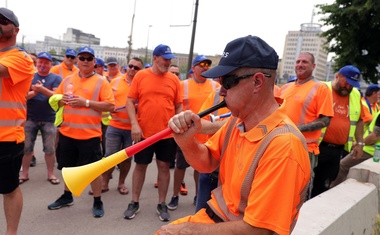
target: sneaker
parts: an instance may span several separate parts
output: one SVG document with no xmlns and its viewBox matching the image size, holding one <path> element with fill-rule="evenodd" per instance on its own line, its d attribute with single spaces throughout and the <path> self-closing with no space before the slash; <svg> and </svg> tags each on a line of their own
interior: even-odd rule
<svg viewBox="0 0 380 235">
<path fill-rule="evenodd" d="M 35 167 L 36 165 L 36 159 L 34 155 L 33 155 L 30 163 L 30 167 Z"/>
<path fill-rule="evenodd" d="M 97 202 L 99 203 L 94 203 L 92 211 L 93 212 L 93 216 L 96 218 L 99 218 L 103 216 L 104 214 L 104 210 L 103 203 L 101 202 Z"/>
<path fill-rule="evenodd" d="M 157 205 L 157 210 L 156 210 L 160 220 L 165 222 L 170 220 L 170 215 L 168 211 L 168 208 L 165 202 L 161 202 L 163 203 Z"/>
<path fill-rule="evenodd" d="M 49 205 L 48 204 L 48 209 L 52 210 L 61 209 L 59 208 L 69 206 L 73 205 L 73 198 L 70 199 L 65 197 L 63 194 L 60 198 L 59 198 L 53 203 Z"/>
<path fill-rule="evenodd" d="M 180 194 L 183 195 L 187 195 L 188 194 L 188 190 L 187 190 L 185 182 L 182 182 L 180 188 Z"/>
<path fill-rule="evenodd" d="M 133 219 L 138 212 L 140 211 L 139 204 L 137 202 L 131 201 L 131 202 L 128 206 L 127 210 L 124 213 L 124 218 L 127 219 Z"/>
<path fill-rule="evenodd" d="M 196 205 L 197 197 L 198 196 L 195 196 L 193 201 L 193 205 Z"/>
<path fill-rule="evenodd" d="M 172 197 L 170 202 L 167 206 L 169 210 L 176 210 L 178 206 L 179 198 L 178 196 L 174 196 Z"/>
</svg>

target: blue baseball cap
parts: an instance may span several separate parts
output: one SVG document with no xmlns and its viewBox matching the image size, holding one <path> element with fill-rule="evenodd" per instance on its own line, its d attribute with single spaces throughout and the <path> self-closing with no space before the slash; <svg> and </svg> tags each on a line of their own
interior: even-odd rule
<svg viewBox="0 0 380 235">
<path fill-rule="evenodd" d="M 368 91 L 369 93 L 378 92 L 380 89 L 380 85 L 376 84 L 372 84 L 368 86 L 366 90 L 366 94 Z"/>
<path fill-rule="evenodd" d="M 297 76 L 292 76 L 288 79 L 287 83 L 288 81 L 288 83 L 293 82 L 297 80 Z"/>
<path fill-rule="evenodd" d="M 14 12 L 6 8 L 0 8 L 0 15 L 1 15 L 10 21 L 11 21 L 14 26 L 19 27 L 19 24 L 17 16 L 14 13 Z"/>
<path fill-rule="evenodd" d="M 95 56 L 94 50 L 91 48 L 87 46 L 85 46 L 83 47 L 78 50 L 78 55 L 84 53 L 88 53 L 94 56 Z"/>
<path fill-rule="evenodd" d="M 192 69 L 189 69 L 188 73 L 187 74 L 189 75 L 194 73 Z"/>
<path fill-rule="evenodd" d="M 77 55 L 76 51 L 73 49 L 69 48 L 67 49 L 65 54 L 67 55 L 76 57 Z"/>
<path fill-rule="evenodd" d="M 360 76 L 360 70 L 356 67 L 352 65 L 346 65 L 339 70 L 339 74 L 340 74 L 345 77 L 347 82 L 352 86 L 358 88 L 360 88 L 360 82 L 359 84 Z"/>
<path fill-rule="evenodd" d="M 204 55 L 199 55 L 195 57 L 193 61 L 192 66 L 195 66 L 201 62 L 206 61 L 211 65 L 212 61 L 209 59 Z"/>
<path fill-rule="evenodd" d="M 161 56 L 166 59 L 172 59 L 176 57 L 172 54 L 170 47 L 166 45 L 161 44 L 159 45 L 155 48 L 153 52 L 153 56 Z"/>
<path fill-rule="evenodd" d="M 38 59 L 42 58 L 47 59 L 50 61 L 52 61 L 52 57 L 49 53 L 45 52 L 40 52 L 37 56 Z"/>
<path fill-rule="evenodd" d="M 255 36 L 248 35 L 248 36 L 235 39 L 227 44 L 218 65 L 200 74 L 204 77 L 211 78 L 215 78 L 223 76 L 239 68 L 244 67 L 272 69 L 276 70 L 278 65 L 278 56 L 275 50 L 259 37 Z"/>
<path fill-rule="evenodd" d="M 103 67 L 104 67 L 105 63 L 104 62 L 101 58 L 96 58 L 96 63 L 94 64 L 99 65 Z"/>
<path fill-rule="evenodd" d="M 149 63 L 145 63 L 144 66 L 144 68 L 149 68 L 153 66 Z"/>
</svg>

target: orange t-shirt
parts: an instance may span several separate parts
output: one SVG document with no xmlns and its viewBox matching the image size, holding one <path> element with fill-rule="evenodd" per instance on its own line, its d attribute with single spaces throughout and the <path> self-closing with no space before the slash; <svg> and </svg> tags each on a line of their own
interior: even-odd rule
<svg viewBox="0 0 380 235">
<path fill-rule="evenodd" d="M 81 140 L 85 140 L 96 137 L 101 137 L 102 133 L 100 124 L 101 122 L 101 112 L 90 108 L 84 107 L 74 108 L 65 104 L 63 114 L 63 122 L 59 130 L 62 134 L 68 137 Z M 65 78 L 55 92 L 55 94 L 64 94 L 66 85 L 69 83 L 65 80 L 69 79 L 74 88 L 73 94 L 83 97 L 85 99 L 91 100 L 99 102 L 104 101 L 108 103 L 114 104 L 114 97 L 109 82 L 105 78 L 100 75 L 96 74 L 88 78 L 80 78 L 78 72 L 72 76 Z M 100 78 L 101 82 L 100 88 L 98 96 L 94 98 L 94 94 Z M 84 125 L 90 125 L 95 126 L 99 125 L 99 128 L 85 128 Z M 88 113 L 80 113 L 82 112 L 92 112 L 90 116 Z M 64 125 L 64 123 L 70 123 L 70 125 Z"/>
<path fill-rule="evenodd" d="M 370 111 L 367 103 L 365 97 L 362 97 L 361 100 L 362 106 L 364 107 L 363 111 L 364 113 L 363 122 L 368 124 L 369 126 L 369 124 L 372 120 L 373 116 L 378 112 L 376 110 L 374 113 L 374 110 L 371 105 L 372 111 L 372 115 Z"/>
<path fill-rule="evenodd" d="M 120 129 L 127 130 L 131 130 L 131 125 L 129 117 L 126 108 L 125 109 L 128 94 L 131 86 L 127 81 L 126 79 L 126 75 L 113 79 L 110 83 L 111 88 L 112 88 L 115 100 L 115 108 L 123 107 L 124 105 L 124 108 L 120 109 L 115 112 L 111 112 L 112 119 L 110 121 L 109 125 Z"/>
<path fill-rule="evenodd" d="M 269 229 L 278 234 L 290 234 L 292 224 L 298 217 L 300 207 L 304 201 L 301 198 L 301 192 L 307 188 L 310 179 L 311 169 L 307 151 L 299 138 L 291 133 L 284 133 L 273 138 L 261 158 L 258 164 L 251 187 L 244 214 L 243 220 L 252 226 Z M 243 183 L 256 153 L 260 147 L 265 136 L 277 127 L 287 125 L 295 126 L 293 122 L 286 116 L 285 108 L 287 104 L 283 104 L 279 109 L 261 122 L 254 128 L 243 133 L 236 127 L 240 125 L 239 120 L 231 133 L 229 143 L 220 164 L 219 178 L 222 184 L 222 194 L 228 208 L 231 213 L 238 215 L 238 208 L 240 201 Z M 227 129 L 231 120 L 231 118 L 219 131 L 208 140 L 205 144 L 214 158 L 220 161 L 221 157 L 220 155 Z M 209 202 L 223 215 L 213 194 Z"/>
<path fill-rule="evenodd" d="M 62 79 L 66 78 L 68 76 L 75 74 L 79 72 L 79 70 L 74 64 L 72 68 L 73 69 L 68 68 L 66 64 L 63 62 L 60 63 L 60 64 L 53 66 L 50 70 L 50 72 L 58 75 L 62 77 Z"/>
<path fill-rule="evenodd" d="M 5 101 L 6 105 L 0 105 L 0 123 L 4 122 L 4 124 L 0 124 L 0 142 L 13 142 L 20 143 L 25 140 L 24 128 L 23 125 L 26 119 L 26 96 L 30 88 L 31 83 L 34 76 L 35 70 L 33 62 L 29 55 L 24 51 L 22 51 L 17 48 L 15 48 L 0 53 L 0 64 L 8 68 L 10 78 L 0 78 L 0 104 Z M 13 104 L 13 107 L 12 107 L 8 104 Z M 15 122 L 11 124 L 6 122 L 11 122 Z"/>
<path fill-rule="evenodd" d="M 343 145 L 347 143 L 350 129 L 349 105 L 349 96 L 341 97 L 343 96 L 338 95 L 336 91 L 332 88 L 334 116 L 330 119 L 330 123 L 328 127 L 324 136 L 323 141 L 330 143 L 339 145 Z M 360 118 L 363 119 L 364 115 L 363 109 L 364 108 L 361 102 L 361 109 Z"/>
<path fill-rule="evenodd" d="M 334 115 L 332 97 L 331 90 L 323 83 L 314 79 L 312 79 L 303 84 L 299 84 L 295 82 L 284 84 L 280 89 L 280 97 L 286 100 L 286 113 L 293 122 L 298 126 L 309 123 L 319 118 L 320 115 L 331 117 L 335 116 Z M 302 132 L 306 139 L 308 146 L 308 151 L 318 155 L 319 153 L 319 149 L 318 144 L 321 133 L 321 129 L 309 132 Z"/>
<path fill-rule="evenodd" d="M 208 79 L 203 83 L 196 83 L 193 79 L 189 79 L 180 82 L 181 87 L 181 91 L 183 103 L 183 111 L 190 110 L 195 113 L 198 113 L 204 102 L 209 96 L 212 93 L 218 88 L 220 87 L 220 84 L 212 80 Z M 206 142 L 209 136 L 202 134 L 197 134 L 196 137 L 197 140 L 202 143 Z"/>
<path fill-rule="evenodd" d="M 169 72 L 157 75 L 152 72 L 151 69 L 144 69 L 135 74 L 128 96 L 129 97 L 138 100 L 137 119 L 145 139 L 167 128 L 168 126 L 168 122 L 176 113 L 176 105 L 182 103 L 179 79 L 173 73 Z M 171 138 L 170 134 L 167 138 Z"/>
</svg>

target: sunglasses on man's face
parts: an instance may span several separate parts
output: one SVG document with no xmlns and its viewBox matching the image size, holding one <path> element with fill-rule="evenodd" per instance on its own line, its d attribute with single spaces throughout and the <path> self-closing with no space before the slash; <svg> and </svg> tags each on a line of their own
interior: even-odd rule
<svg viewBox="0 0 380 235">
<path fill-rule="evenodd" d="M 66 55 L 66 58 L 70 59 L 74 59 L 73 60 L 77 57 L 74 56 Z"/>
<path fill-rule="evenodd" d="M 171 72 L 174 74 L 178 76 L 181 74 L 178 72 Z"/>
<path fill-rule="evenodd" d="M 132 65 L 134 64 L 129 64 L 128 66 L 131 70 L 132 68 L 137 71 L 141 69 L 140 67 L 136 66 Z"/>
<path fill-rule="evenodd" d="M 210 67 L 210 63 L 206 62 L 200 62 L 198 65 L 203 68 L 204 67 L 208 67 L 206 68 Z"/>
<path fill-rule="evenodd" d="M 85 61 L 85 60 L 89 62 L 94 60 L 94 57 L 87 57 L 81 56 L 77 58 L 81 61 Z"/>
<path fill-rule="evenodd" d="M 230 75 L 222 76 L 221 79 L 221 84 L 226 90 L 230 89 L 235 86 L 241 81 L 239 80 L 245 79 L 251 77 L 255 75 L 260 72 L 257 72 L 257 73 L 241 75 L 242 76 Z M 269 74 L 263 73 L 265 77 L 271 77 L 271 75 Z"/>
<path fill-rule="evenodd" d="M 5 26 L 9 24 L 12 24 L 12 22 L 7 19 L 3 18 L 0 18 L 0 25 L 4 25 Z"/>
<path fill-rule="evenodd" d="M 100 68 L 104 66 L 99 65 L 95 65 L 94 68 Z"/>
</svg>

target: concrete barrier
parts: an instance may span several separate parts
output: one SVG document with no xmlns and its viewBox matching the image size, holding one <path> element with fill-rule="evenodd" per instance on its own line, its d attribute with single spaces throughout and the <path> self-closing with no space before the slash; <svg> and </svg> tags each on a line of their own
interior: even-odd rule
<svg viewBox="0 0 380 235">
<path fill-rule="evenodd" d="M 301 209 L 298 221 L 291 235 L 371 235 L 373 225 L 375 224 L 378 212 L 378 191 L 375 185 L 370 183 L 363 183 L 353 179 L 347 179 L 347 180 L 333 188 L 306 202 Z M 370 173 L 364 173 L 364 170 L 358 170 L 359 175 L 372 174 Z M 355 177 L 357 174 L 352 173 L 350 176 Z M 379 177 L 376 178 L 379 182 Z"/>
</svg>

